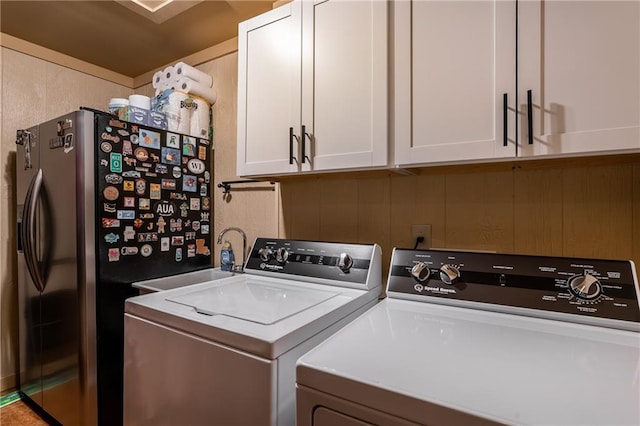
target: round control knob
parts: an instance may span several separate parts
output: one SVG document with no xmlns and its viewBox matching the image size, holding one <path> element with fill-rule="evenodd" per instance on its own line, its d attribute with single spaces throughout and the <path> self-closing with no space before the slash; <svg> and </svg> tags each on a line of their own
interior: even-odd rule
<svg viewBox="0 0 640 426">
<path fill-rule="evenodd" d="M 343 272 L 348 273 L 351 268 L 353 265 L 353 259 L 349 254 L 345 253 L 341 253 L 339 257 L 339 259 L 337 265 Z"/>
<path fill-rule="evenodd" d="M 285 264 L 288 259 L 289 254 L 288 250 L 284 247 L 283 247 L 276 249 L 276 261 L 281 264 Z"/>
<path fill-rule="evenodd" d="M 444 264 L 440 269 L 440 278 L 443 283 L 450 285 L 455 284 L 459 280 L 460 276 L 460 271 L 455 266 L 448 264 Z"/>
<path fill-rule="evenodd" d="M 266 262 L 270 260 L 273 254 L 273 250 L 271 248 L 265 247 L 260 249 L 259 248 L 258 254 L 259 252 L 260 259 L 265 262 Z"/>
<path fill-rule="evenodd" d="M 602 289 L 599 280 L 591 274 L 586 273 L 583 275 L 576 275 L 569 278 L 568 282 L 570 291 L 576 296 L 581 299 L 590 300 L 597 298 L 601 293 Z"/>
<path fill-rule="evenodd" d="M 411 275 L 419 282 L 424 282 L 429 278 L 430 274 L 430 270 L 426 263 L 422 262 L 417 262 L 419 263 L 415 264 L 411 270 Z"/>
</svg>

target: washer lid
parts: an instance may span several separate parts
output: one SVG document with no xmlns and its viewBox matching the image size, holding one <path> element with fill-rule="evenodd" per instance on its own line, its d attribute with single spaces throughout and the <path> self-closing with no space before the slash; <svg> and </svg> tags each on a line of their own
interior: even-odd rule
<svg viewBox="0 0 640 426">
<path fill-rule="evenodd" d="M 253 279 L 248 279 L 242 283 L 234 282 L 206 288 L 168 298 L 168 301 L 192 307 L 199 313 L 209 315 L 222 315 L 266 325 L 270 325 L 323 302 L 337 296 L 339 292 L 327 291 L 315 289 L 297 289 L 290 286 L 284 286 L 273 283 L 267 283 Z"/>
</svg>

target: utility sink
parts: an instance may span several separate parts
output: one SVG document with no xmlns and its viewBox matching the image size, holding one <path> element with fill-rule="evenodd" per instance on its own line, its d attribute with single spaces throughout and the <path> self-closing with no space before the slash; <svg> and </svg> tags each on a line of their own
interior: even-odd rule
<svg viewBox="0 0 640 426">
<path fill-rule="evenodd" d="M 144 294 L 149 293 L 173 289 L 186 286 L 226 278 L 236 275 L 240 272 L 223 271 L 218 268 L 211 268 L 202 270 L 154 279 L 136 282 L 132 283 L 132 287 L 140 289 L 140 294 Z"/>
</svg>

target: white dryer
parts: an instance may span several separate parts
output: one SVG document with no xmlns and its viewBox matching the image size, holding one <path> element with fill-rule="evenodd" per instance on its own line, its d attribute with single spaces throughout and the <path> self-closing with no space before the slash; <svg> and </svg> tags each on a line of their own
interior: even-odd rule
<svg viewBox="0 0 640 426">
<path fill-rule="evenodd" d="M 381 251 L 378 245 L 350 244 L 257 238 L 245 265 L 245 274 L 127 299 L 125 306 L 124 425 L 293 425 L 295 421 L 295 363 L 298 358 L 376 303 L 382 294 Z"/>
<path fill-rule="evenodd" d="M 388 297 L 300 359 L 297 366 L 297 426 L 416 425 L 463 425 L 486 424 L 541 425 L 640 425 L 640 312 L 638 298 L 638 282 L 633 262 L 623 261 L 395 249 L 393 254 L 388 283 Z"/>
</svg>

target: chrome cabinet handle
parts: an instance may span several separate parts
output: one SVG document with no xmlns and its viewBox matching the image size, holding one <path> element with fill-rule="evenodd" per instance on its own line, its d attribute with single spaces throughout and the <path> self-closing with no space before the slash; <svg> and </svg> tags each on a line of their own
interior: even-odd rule
<svg viewBox="0 0 640 426">
<path fill-rule="evenodd" d="M 26 207 L 23 211 L 23 217 L 22 236 L 26 263 L 28 271 L 36 287 L 40 292 L 44 291 L 45 284 L 38 266 L 37 255 L 35 244 L 35 235 L 37 203 L 41 191 L 43 179 L 42 169 L 39 169 L 35 177 L 33 178 L 26 195 L 25 203 Z"/>
</svg>

